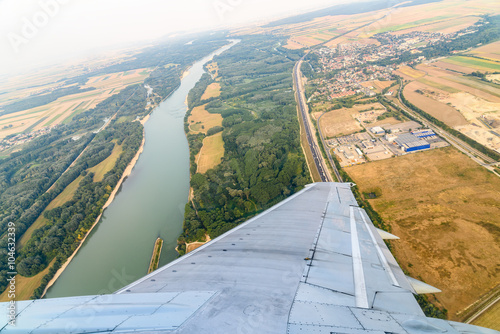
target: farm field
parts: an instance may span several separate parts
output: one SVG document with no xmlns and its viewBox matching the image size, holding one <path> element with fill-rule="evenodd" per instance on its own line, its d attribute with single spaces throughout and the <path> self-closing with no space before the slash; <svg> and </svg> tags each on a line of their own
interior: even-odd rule
<svg viewBox="0 0 500 334">
<path fill-rule="evenodd" d="M 471 57 L 459 56 L 451 56 L 441 61 L 445 62 L 458 65 L 459 66 L 481 71 L 490 71 L 494 72 L 496 71 L 500 71 L 500 63 L 491 60 L 481 59 Z"/>
<path fill-rule="evenodd" d="M 202 147 L 196 158 L 197 164 L 197 172 L 202 174 L 211 169 L 217 166 L 221 161 L 225 151 L 224 148 L 224 143 L 222 137 L 222 132 L 217 133 L 217 134 L 204 138 Z"/>
<path fill-rule="evenodd" d="M 496 42 L 481 46 L 471 51 L 471 53 L 479 57 L 490 60 L 500 60 L 500 41 Z"/>
<path fill-rule="evenodd" d="M 367 37 L 372 36 L 377 33 L 392 31 L 395 34 L 402 34 L 414 31 L 421 31 L 450 33 L 458 31 L 467 27 L 478 21 L 483 14 L 496 12 L 497 6 L 494 0 L 483 0 L 477 1 L 472 4 L 465 1 L 457 0 L 453 1 L 439 2 L 408 7 L 402 7 L 394 9 L 387 19 L 379 21 L 365 28 L 362 36 Z M 443 13 L 437 16 L 436 13 Z"/>
<path fill-rule="evenodd" d="M 473 321 L 472 324 L 475 325 L 489 328 L 493 329 L 500 330 L 500 301 L 498 301 L 490 308 Z"/>
<path fill-rule="evenodd" d="M 194 107 L 188 119 L 189 128 L 191 132 L 196 133 L 206 133 L 211 128 L 217 126 L 222 126 L 222 116 L 219 114 L 212 114 L 205 110 L 205 105 Z"/>
<path fill-rule="evenodd" d="M 500 201 L 500 179 L 451 147 L 449 147 L 351 167 L 345 169 L 359 187 L 361 192 L 369 193 L 378 188 L 382 192 L 380 197 L 368 200 L 374 208 L 392 228 L 392 232 L 402 239 L 392 243 L 394 252 L 401 266 L 415 276 L 444 291 L 436 296 L 438 302 L 448 309 L 449 319 L 458 320 L 457 313 L 476 301 L 479 297 L 492 289 L 499 281 L 498 273 L 500 248 L 500 213 L 498 205 Z"/>
<path fill-rule="evenodd" d="M 97 89 L 86 92 L 69 95 L 60 98 L 55 101 L 45 105 L 1 116 L 0 117 L 0 139 L 15 133 L 34 131 L 68 122 L 77 114 L 94 107 L 98 104 L 112 95 L 118 93 L 127 86 L 141 82 L 149 75 L 150 69 L 140 69 L 132 71 L 114 73 L 90 78 L 86 85 L 82 86 L 83 89 L 92 87 Z"/>
<path fill-rule="evenodd" d="M 403 34 L 417 31 L 452 33 L 468 27 L 478 21 L 483 14 L 494 13 L 497 9 L 497 4 L 495 0 L 480 0 L 473 3 L 460 0 L 452 0 L 408 7 L 398 7 L 366 13 L 350 15 L 335 15 L 316 18 L 310 21 L 275 27 L 266 27 L 238 30 L 234 34 L 272 33 L 292 36 L 288 40 L 285 47 L 293 49 L 307 48 L 318 44 L 375 20 L 379 19 L 388 13 L 386 17 L 363 28 L 347 34 L 326 44 L 329 48 L 334 48 L 341 43 L 350 43 L 371 37 L 377 33 L 390 31 L 394 34 Z M 438 16 L 434 13 L 444 13 Z"/>
</svg>

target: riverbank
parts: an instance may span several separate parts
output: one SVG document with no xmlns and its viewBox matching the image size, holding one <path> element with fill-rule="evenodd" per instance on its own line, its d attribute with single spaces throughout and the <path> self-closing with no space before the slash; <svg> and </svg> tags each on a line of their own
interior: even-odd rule
<svg viewBox="0 0 500 334">
<path fill-rule="evenodd" d="M 115 197 L 122 185 L 125 179 L 130 175 L 140 156 L 143 151 L 145 143 L 145 133 L 143 129 L 143 139 L 139 148 L 136 154 L 124 171 L 121 177 L 117 183 L 103 207 L 100 214 L 96 219 L 94 223 L 80 242 L 77 248 L 61 267 L 55 274 L 53 278 L 48 283 L 41 297 L 42 298 L 44 297 L 50 287 L 54 284 L 70 263 L 83 245 L 88 236 L 89 236 L 100 220 L 101 219 L 105 209 L 112 203 Z M 145 124 L 149 118 L 150 115 L 148 115 L 141 120 L 141 124 Z"/>
<path fill-rule="evenodd" d="M 182 233 L 183 209 L 188 198 L 189 180 L 189 154 L 182 121 L 186 110 L 185 99 L 203 73 L 202 64 L 205 58 L 178 74 L 183 78 L 180 85 L 174 89 L 157 106 L 153 106 L 151 113 L 140 121 L 143 125 L 152 117 L 154 121 L 147 123 L 148 141 L 147 148 L 143 143 L 121 179 L 106 202 L 104 208 L 108 208 L 105 215 L 101 215 L 96 222 L 100 224 L 99 233 L 94 230 L 93 237 L 86 240 L 92 230 L 87 233 L 84 240 L 51 281 L 51 289 L 45 289 L 44 294 L 48 298 L 75 295 L 94 294 L 107 284 L 109 291 L 117 290 L 118 286 L 109 287 L 116 272 L 126 271 L 128 277 L 143 277 L 145 269 L 143 260 L 151 258 L 149 247 L 127 247 L 137 240 L 150 240 L 151 232 L 165 239 L 161 257 L 162 263 L 176 258 L 177 254 L 174 250 L 177 237 Z M 136 162 L 138 166 L 118 196 L 114 198 L 125 179 L 134 167 Z M 106 249 L 107 260 L 96 261 L 96 257 L 100 256 L 102 249 Z M 90 281 L 75 288 L 74 282 L 82 279 Z M 121 230 L 120 241 L 116 241 L 116 228 Z M 133 224 L 138 221 L 147 221 L 148 226 Z M 157 186 L 168 183 L 168 187 Z M 87 269 L 92 267 L 93 275 Z M 99 222 L 100 217 L 106 223 Z M 80 247 L 84 244 L 90 247 Z M 137 161 L 140 154 L 141 160 Z"/>
</svg>

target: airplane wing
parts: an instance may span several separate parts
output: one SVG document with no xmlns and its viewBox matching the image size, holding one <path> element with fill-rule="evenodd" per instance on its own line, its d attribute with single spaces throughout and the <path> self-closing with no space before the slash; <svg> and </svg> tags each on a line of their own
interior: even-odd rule
<svg viewBox="0 0 500 334">
<path fill-rule="evenodd" d="M 315 183 L 221 236 L 111 295 L 76 297 L 17 302 L 16 326 L 9 326 L 6 318 L 1 333 L 263 333 L 312 333 L 379 334 L 394 333 L 409 334 L 432 333 L 499 333 L 493 330 L 464 324 L 425 317 L 413 295 L 417 292 L 436 292 L 435 288 L 406 277 L 381 238 L 396 238 L 376 229 L 363 209 L 359 207 L 351 191 L 350 183 Z M 8 303 L 2 303 L 4 317 L 8 315 Z"/>
</svg>

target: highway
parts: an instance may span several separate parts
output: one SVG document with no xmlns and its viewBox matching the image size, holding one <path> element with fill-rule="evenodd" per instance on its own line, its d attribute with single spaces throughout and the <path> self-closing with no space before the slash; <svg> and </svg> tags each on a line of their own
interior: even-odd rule
<svg viewBox="0 0 500 334">
<path fill-rule="evenodd" d="M 329 172 L 320 150 L 308 116 L 308 109 L 302 84 L 300 68 L 307 53 L 306 55 L 299 60 L 295 65 L 293 72 L 295 93 L 296 93 L 296 99 L 299 109 L 299 113 L 303 120 L 304 128 L 311 153 L 315 164 L 319 173 L 322 182 L 332 182 L 333 180 Z M 339 182 L 342 182 L 340 175 L 334 164 L 332 166 Z"/>
</svg>

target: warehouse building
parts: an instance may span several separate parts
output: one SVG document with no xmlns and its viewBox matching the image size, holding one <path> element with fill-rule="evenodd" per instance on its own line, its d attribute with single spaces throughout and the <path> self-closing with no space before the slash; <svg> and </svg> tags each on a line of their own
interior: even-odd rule
<svg viewBox="0 0 500 334">
<path fill-rule="evenodd" d="M 374 127 L 373 127 L 369 130 L 374 134 L 379 135 L 383 135 L 385 134 L 385 130 L 382 128 L 378 126 Z"/>
<path fill-rule="evenodd" d="M 403 151 L 408 152 L 412 152 L 427 149 L 431 148 L 430 147 L 430 143 L 409 133 L 406 133 L 399 136 L 395 139 L 395 142 Z"/>
<path fill-rule="evenodd" d="M 411 132 L 413 135 L 419 138 L 424 138 L 435 137 L 436 135 L 433 130 L 429 129 L 421 129 L 423 130 L 413 131 Z"/>
</svg>

